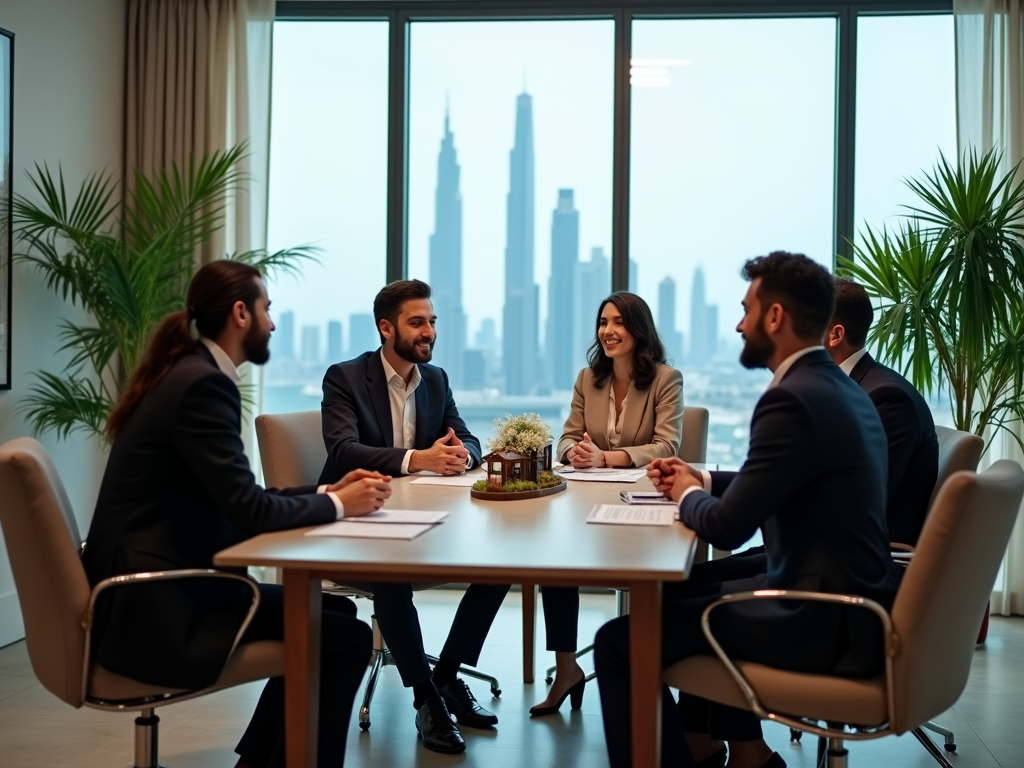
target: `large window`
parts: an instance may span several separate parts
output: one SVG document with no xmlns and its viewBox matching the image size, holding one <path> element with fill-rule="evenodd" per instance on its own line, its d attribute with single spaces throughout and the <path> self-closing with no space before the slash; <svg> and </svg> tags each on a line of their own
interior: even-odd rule
<svg viewBox="0 0 1024 768">
<path fill-rule="evenodd" d="M 832 18 L 780 19 L 654 20 L 633 23 L 630 208 L 630 255 L 639 293 L 649 301 L 671 356 L 684 374 L 684 402 L 710 408 L 708 461 L 730 465 L 741 463 L 746 454 L 750 415 L 771 374 L 765 371 L 745 371 L 737 361 L 742 343 L 735 332 L 746 287 L 738 271 L 746 258 L 776 250 L 801 252 L 831 267 L 833 255 L 833 210 L 836 92 L 836 20 Z"/>
<path fill-rule="evenodd" d="M 272 339 L 272 357 L 264 372 L 263 411 L 280 412 L 319 409 L 322 379 L 327 365 L 379 345 L 372 317 L 372 298 L 386 277 L 386 219 L 388 80 L 388 24 L 384 22 L 275 23 L 268 236 L 270 250 L 307 244 L 320 248 L 320 264 L 306 264 L 299 277 L 282 277 L 268 287 L 277 329 Z"/>
<path fill-rule="evenodd" d="M 492 435 L 492 420 L 511 412 L 537 411 L 546 419 L 557 439 L 567 413 L 576 372 L 584 363 L 584 348 L 593 334 L 598 302 L 609 293 L 612 197 L 614 22 L 594 21 L 417 22 L 410 27 L 408 153 L 408 272 L 431 283 L 438 320 L 434 362 L 446 369 L 460 410 L 471 431 L 484 441 Z"/>
</svg>

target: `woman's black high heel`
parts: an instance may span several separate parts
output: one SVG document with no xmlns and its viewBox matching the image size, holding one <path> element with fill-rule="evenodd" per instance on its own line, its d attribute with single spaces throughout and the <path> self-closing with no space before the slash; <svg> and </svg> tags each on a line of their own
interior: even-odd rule
<svg viewBox="0 0 1024 768">
<path fill-rule="evenodd" d="M 529 710 L 531 717 L 538 717 L 545 716 L 557 713 L 565 699 L 569 697 L 572 710 L 577 710 L 581 708 L 586 681 L 585 676 L 566 691 L 561 697 L 556 704 L 547 707 L 535 706 Z"/>
</svg>

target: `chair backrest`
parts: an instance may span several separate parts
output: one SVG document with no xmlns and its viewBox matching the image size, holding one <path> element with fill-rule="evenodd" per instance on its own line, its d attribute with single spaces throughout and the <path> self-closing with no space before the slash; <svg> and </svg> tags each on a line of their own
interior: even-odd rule
<svg viewBox="0 0 1024 768">
<path fill-rule="evenodd" d="M 901 584 L 891 614 L 900 649 L 893 660 L 894 700 L 890 723 L 898 735 L 943 712 L 956 702 L 966 683 L 980 624 L 1024 494 L 1024 470 L 1014 461 L 998 461 L 984 473 L 958 472 L 946 481 L 931 508 L 915 552 Z"/>
<path fill-rule="evenodd" d="M 281 414 L 265 414 L 257 417 L 255 424 L 265 483 L 269 487 L 284 488 L 316 484 L 325 465 L 327 454 L 322 435 L 321 415 L 318 410 Z"/>
<path fill-rule="evenodd" d="M 936 482 L 930 502 L 930 506 L 934 502 L 939 490 L 950 476 L 959 471 L 976 472 L 984 447 L 984 442 L 982 438 L 973 434 L 937 425 L 936 432 L 939 449 L 938 470 Z"/>
<path fill-rule="evenodd" d="M 81 539 L 70 502 L 50 456 L 40 443 L 30 438 L 17 438 L 0 446 L 0 519 L 25 625 L 27 647 L 33 670 L 45 688 L 64 701 L 76 707 L 82 706 L 82 682 L 85 633 L 81 625 L 82 615 L 88 604 L 90 588 L 79 554 Z"/>
<path fill-rule="evenodd" d="M 707 455 L 707 444 L 709 424 L 709 411 L 705 408 L 699 407 L 683 406 L 682 437 L 678 457 L 688 463 L 705 463 Z"/>
</svg>

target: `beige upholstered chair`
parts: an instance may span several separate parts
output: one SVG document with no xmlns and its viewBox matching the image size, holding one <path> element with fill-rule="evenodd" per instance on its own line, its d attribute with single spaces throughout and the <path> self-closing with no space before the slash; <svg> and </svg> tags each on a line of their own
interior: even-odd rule
<svg viewBox="0 0 1024 768">
<path fill-rule="evenodd" d="M 709 425 L 709 411 L 702 407 L 683 406 L 682 435 L 678 457 L 684 461 L 694 464 L 702 464 L 706 462 Z M 619 617 L 629 612 L 629 591 L 616 588 L 616 610 Z M 702 551 L 704 556 L 696 558 L 694 562 L 701 562 L 707 558 L 707 543 L 698 538 L 698 554 Z M 545 682 L 551 685 L 556 667 L 552 666 L 546 670 Z M 576 657 L 580 658 L 593 650 L 593 643 L 576 652 Z M 596 676 L 592 673 L 585 679 L 590 680 Z M 527 610 L 524 603 L 524 615 Z"/>
<path fill-rule="evenodd" d="M 966 683 L 975 645 L 976 634 L 1024 494 L 1024 471 L 1016 462 L 999 461 L 984 473 L 958 472 L 949 478 L 936 497 L 890 613 L 872 601 L 853 596 L 780 590 L 767 590 L 724 596 L 705 610 L 702 627 L 717 655 L 690 657 L 665 670 L 664 679 L 668 685 L 713 701 L 753 711 L 760 716 L 828 739 L 827 762 L 829 768 L 846 768 L 845 740 L 860 740 L 911 731 L 943 766 L 951 765 L 939 749 L 919 729 L 922 724 L 955 704 Z M 714 639 L 707 617 L 718 606 L 748 600 L 783 597 L 844 603 L 877 613 L 884 627 L 885 673 L 870 679 L 852 679 L 790 672 L 729 658 Z"/>
<path fill-rule="evenodd" d="M 265 414 L 257 417 L 255 424 L 266 486 L 283 488 L 316 484 L 326 462 L 327 454 L 322 436 L 321 415 L 318 410 L 283 414 Z M 394 663 L 374 617 L 372 621 L 374 640 L 370 663 L 371 668 L 359 713 L 360 728 L 365 731 L 370 728 L 370 705 L 381 670 Z M 460 667 L 462 674 L 488 682 L 493 696 L 500 696 L 501 690 L 497 678 L 475 669 Z M 365 591 L 331 583 L 324 583 L 328 591 L 372 599 L 372 594 Z M 421 590 L 441 586 L 435 583 L 415 583 L 412 589 Z M 435 664 L 438 658 L 427 654 L 427 659 Z"/>
<path fill-rule="evenodd" d="M 284 675 L 284 643 L 267 641 L 238 644 L 259 603 L 259 592 L 251 579 L 210 570 L 173 571 L 108 578 L 91 589 L 80 558 L 81 538 L 66 491 L 46 450 L 32 438 L 17 438 L 0 447 L 0 520 L 24 618 L 27 648 L 34 672 L 46 690 L 77 709 L 83 706 L 115 711 L 140 711 L 135 730 L 135 768 L 153 768 L 158 765 L 158 722 L 154 708 L 254 680 Z M 236 636 L 235 645 L 216 684 L 204 690 L 169 689 L 145 684 L 112 672 L 90 661 L 89 647 L 93 608 L 100 592 L 125 584 L 176 578 L 210 578 L 242 580 L 252 587 L 252 606 Z"/>
</svg>

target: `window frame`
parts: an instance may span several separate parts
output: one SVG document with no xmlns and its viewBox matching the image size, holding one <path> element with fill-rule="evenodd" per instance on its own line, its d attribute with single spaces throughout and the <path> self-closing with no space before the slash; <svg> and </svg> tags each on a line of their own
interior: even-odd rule
<svg viewBox="0 0 1024 768">
<path fill-rule="evenodd" d="M 854 207 L 857 35 L 857 18 L 867 15 L 953 14 L 952 0 L 861 0 L 857 2 L 822 2 L 818 0 L 789 0 L 785 2 L 746 0 L 646 0 L 634 3 L 622 0 L 560 0 L 554 5 L 538 0 L 276 0 L 276 21 L 389 21 L 387 234 L 386 281 L 408 278 L 408 104 L 410 25 L 414 22 L 504 20 L 566 20 L 611 19 L 615 22 L 614 53 L 612 224 L 611 263 L 612 291 L 629 288 L 630 121 L 631 113 L 629 77 L 633 20 L 670 19 L 824 17 L 836 18 L 837 41 L 835 141 L 835 165 L 833 181 L 833 269 L 835 254 L 850 256 L 849 242 L 855 234 Z"/>
</svg>

